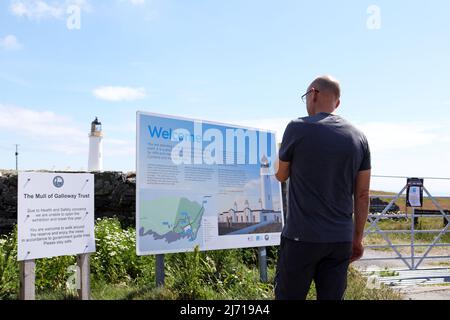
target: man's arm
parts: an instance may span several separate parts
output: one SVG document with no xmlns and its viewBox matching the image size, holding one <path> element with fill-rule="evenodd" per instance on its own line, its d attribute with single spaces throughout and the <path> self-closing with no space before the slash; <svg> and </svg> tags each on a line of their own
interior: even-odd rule
<svg viewBox="0 0 450 320">
<path fill-rule="evenodd" d="M 287 181 L 290 175 L 290 162 L 286 162 L 278 159 L 277 162 L 276 167 L 275 167 L 277 171 L 275 175 L 277 179 L 281 182 L 283 182 Z"/>
<path fill-rule="evenodd" d="M 371 170 L 365 170 L 358 173 L 355 183 L 354 196 L 354 224 L 353 247 L 353 251 L 351 259 L 351 262 L 358 260 L 362 257 L 364 252 L 364 248 L 362 242 L 364 235 L 364 230 L 367 220 L 369 212 L 370 197 L 369 193 L 370 188 L 370 184 Z"/>
</svg>

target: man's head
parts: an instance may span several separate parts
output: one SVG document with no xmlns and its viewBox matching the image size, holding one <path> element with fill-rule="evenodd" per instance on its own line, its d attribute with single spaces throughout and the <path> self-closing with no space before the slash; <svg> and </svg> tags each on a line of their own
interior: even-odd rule
<svg viewBox="0 0 450 320">
<path fill-rule="evenodd" d="M 339 107 L 340 103 L 340 97 L 341 93 L 340 86 L 339 82 L 331 76 L 322 76 L 315 79 L 310 85 L 307 90 L 306 98 L 307 111 L 310 116 L 314 115 L 320 112 L 332 113 Z"/>
</svg>

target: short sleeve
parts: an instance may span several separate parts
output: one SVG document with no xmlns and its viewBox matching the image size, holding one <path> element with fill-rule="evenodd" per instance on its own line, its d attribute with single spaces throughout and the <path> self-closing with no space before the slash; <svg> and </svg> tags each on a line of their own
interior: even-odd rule
<svg viewBox="0 0 450 320">
<path fill-rule="evenodd" d="M 364 137 L 363 140 L 362 144 L 363 152 L 363 158 L 360 166 L 359 171 L 363 171 L 370 170 L 371 168 L 371 157 L 370 148 L 366 137 Z"/>
<path fill-rule="evenodd" d="M 281 161 L 288 162 L 292 162 L 294 152 L 295 144 L 294 126 L 294 122 L 290 122 L 286 128 L 283 137 L 281 145 L 279 152 L 279 158 Z"/>
</svg>

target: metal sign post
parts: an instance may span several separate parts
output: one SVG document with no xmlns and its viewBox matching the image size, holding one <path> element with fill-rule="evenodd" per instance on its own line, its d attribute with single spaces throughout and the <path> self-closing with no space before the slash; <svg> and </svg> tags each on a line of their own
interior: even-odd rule
<svg viewBox="0 0 450 320">
<path fill-rule="evenodd" d="M 267 256 L 266 247 L 258 247 L 258 254 L 259 266 L 260 278 L 261 282 L 266 283 L 268 282 L 267 267 Z"/>
<path fill-rule="evenodd" d="M 80 287 L 78 288 L 78 292 L 79 300 L 90 300 L 90 267 L 89 254 L 79 254 L 81 255 L 77 255 L 77 263 L 78 269 L 80 273 L 79 278 L 80 276 L 80 283 L 79 281 Z"/>
<path fill-rule="evenodd" d="M 165 277 L 164 258 L 164 254 L 158 254 L 160 255 L 156 255 L 156 286 L 159 287 L 163 287 L 165 283 Z"/>
</svg>

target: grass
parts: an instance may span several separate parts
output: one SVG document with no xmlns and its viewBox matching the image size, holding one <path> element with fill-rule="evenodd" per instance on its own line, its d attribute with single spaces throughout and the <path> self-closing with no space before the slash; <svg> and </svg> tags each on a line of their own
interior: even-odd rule
<svg viewBox="0 0 450 320">
<path fill-rule="evenodd" d="M 97 283 L 92 286 L 91 296 L 93 300 L 173 300 L 180 299 L 179 294 L 172 288 L 168 286 L 156 288 L 154 284 L 149 284 L 146 286 L 142 286 L 134 284 L 119 284 Z M 383 285 L 378 289 L 367 289 L 367 279 L 354 269 L 350 267 L 348 277 L 348 286 L 345 295 L 344 300 L 398 300 L 402 299 L 402 295 L 387 286 Z M 248 296 L 249 292 L 246 288 L 237 289 L 230 294 L 225 294 L 212 290 L 208 290 L 208 296 L 204 299 L 209 300 L 219 299 L 224 300 L 270 300 L 274 299 L 273 290 L 273 278 L 275 269 L 271 268 L 269 271 L 269 284 L 260 284 L 265 287 L 266 296 Z M 37 300 L 69 300 L 77 298 L 73 295 L 69 295 L 62 290 L 52 291 L 42 291 L 37 293 Z M 316 300 L 316 291 L 313 283 L 308 294 L 307 300 Z M 259 276 L 257 270 L 253 270 L 249 272 L 256 285 L 259 281 Z"/>
<path fill-rule="evenodd" d="M 399 272 L 391 270 L 390 270 L 387 268 L 385 268 L 385 269 L 379 272 L 379 276 L 382 277 L 390 277 L 399 276 Z"/>
<path fill-rule="evenodd" d="M 442 266 L 447 267 L 445 266 L 450 266 L 450 262 L 438 261 L 440 262 L 432 262 L 429 264 L 436 266 Z"/>
<path fill-rule="evenodd" d="M 425 287 L 450 287 L 450 283 L 438 283 L 434 284 L 431 284 L 427 285 L 419 284 L 419 286 L 423 287 L 427 286 Z"/>
</svg>

